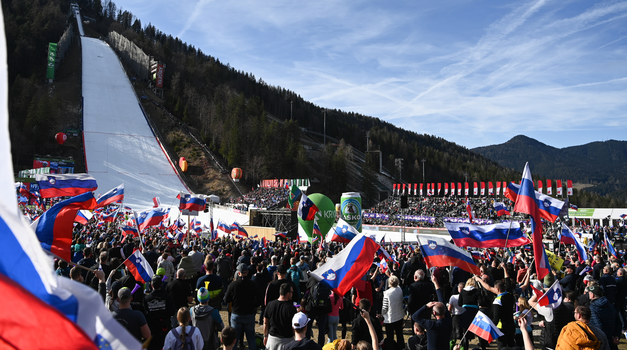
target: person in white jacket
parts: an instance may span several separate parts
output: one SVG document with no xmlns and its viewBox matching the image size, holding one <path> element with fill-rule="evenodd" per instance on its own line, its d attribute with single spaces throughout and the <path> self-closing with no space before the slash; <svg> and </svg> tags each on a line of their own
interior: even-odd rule
<svg viewBox="0 0 627 350">
<path fill-rule="evenodd" d="M 403 326 L 403 319 L 405 315 L 403 308 L 403 294 L 402 290 L 399 286 L 399 279 L 395 276 L 391 276 L 388 281 L 389 288 L 384 292 L 383 297 L 382 316 L 383 314 L 386 336 L 387 339 L 394 340 L 394 333 L 396 333 L 396 339 L 397 349 L 404 347 Z"/>
</svg>

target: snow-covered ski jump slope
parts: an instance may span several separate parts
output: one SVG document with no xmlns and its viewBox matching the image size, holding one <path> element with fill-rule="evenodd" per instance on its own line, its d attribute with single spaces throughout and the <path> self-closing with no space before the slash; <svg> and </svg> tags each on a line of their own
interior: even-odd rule
<svg viewBox="0 0 627 350">
<path fill-rule="evenodd" d="M 103 41 L 92 38 L 82 37 L 82 85 L 85 153 L 87 172 L 96 178 L 98 185 L 97 194 L 101 194 L 123 183 L 125 184 L 125 204 L 135 209 L 152 207 L 152 198 L 159 195 L 164 205 L 169 205 L 180 191 L 189 192 L 178 176 L 146 121 L 130 82 L 113 50 Z"/>
</svg>

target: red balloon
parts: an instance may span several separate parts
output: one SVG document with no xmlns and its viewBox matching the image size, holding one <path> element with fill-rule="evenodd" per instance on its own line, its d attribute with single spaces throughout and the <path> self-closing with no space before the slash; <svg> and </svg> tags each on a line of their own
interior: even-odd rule
<svg viewBox="0 0 627 350">
<path fill-rule="evenodd" d="M 63 145 L 63 144 L 67 139 L 67 135 L 63 133 L 60 132 L 55 135 L 55 138 L 58 144 Z"/>
</svg>

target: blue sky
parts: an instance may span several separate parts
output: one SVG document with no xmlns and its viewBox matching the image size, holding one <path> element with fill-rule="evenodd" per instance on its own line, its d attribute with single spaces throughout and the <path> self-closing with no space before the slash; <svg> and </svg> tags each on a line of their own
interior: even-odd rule
<svg viewBox="0 0 627 350">
<path fill-rule="evenodd" d="M 321 107 L 355 112 L 382 119 L 405 129 L 438 136 L 469 148 L 502 143 L 521 133 L 558 148 L 611 139 L 627 140 L 627 1 L 558 0 L 514 1 L 491 0 L 385 1 L 261 1 L 247 0 L 227 1 L 115 0 L 116 5 L 140 18 L 144 26 L 150 22 L 164 32 L 179 38 L 239 70 L 252 73 L 269 84 L 286 88 Z"/>
</svg>

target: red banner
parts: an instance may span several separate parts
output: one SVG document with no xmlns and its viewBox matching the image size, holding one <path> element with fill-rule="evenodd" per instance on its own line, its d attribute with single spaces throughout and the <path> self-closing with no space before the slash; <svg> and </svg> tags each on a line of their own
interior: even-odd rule
<svg viewBox="0 0 627 350">
<path fill-rule="evenodd" d="M 562 180 L 556 180 L 556 186 L 557 190 L 556 195 L 561 196 L 562 194 Z"/>
<path fill-rule="evenodd" d="M 481 182 L 480 184 L 481 188 L 481 196 L 484 196 L 485 194 L 485 182 Z"/>
<path fill-rule="evenodd" d="M 548 195 L 552 195 L 552 180 L 548 179 L 546 181 L 547 193 Z"/>
<path fill-rule="evenodd" d="M 446 183 L 444 185 L 445 189 L 444 187 L 444 195 L 448 195 L 449 185 L 450 184 Z"/>
<path fill-rule="evenodd" d="M 417 194 L 417 183 L 415 183 L 414 186 L 414 191 L 413 195 L 416 196 Z"/>
<path fill-rule="evenodd" d="M 465 182 L 465 191 L 464 195 L 467 196 L 469 193 L 469 183 L 467 182 Z"/>
<path fill-rule="evenodd" d="M 477 182 L 474 182 L 473 185 L 473 195 L 478 195 L 478 186 Z"/>
<path fill-rule="evenodd" d="M 567 180 L 567 195 L 572 196 L 573 194 L 572 180 Z"/>
<path fill-rule="evenodd" d="M 538 192 L 543 193 L 543 184 L 542 180 L 538 180 Z"/>
<path fill-rule="evenodd" d="M 422 196 L 423 196 L 423 183 L 420 183 L 419 190 L 419 195 Z"/>
<path fill-rule="evenodd" d="M 156 87 L 159 88 L 163 88 L 163 87 L 164 68 L 162 64 L 160 64 L 157 66 L 156 79 Z"/>
<path fill-rule="evenodd" d="M 492 182 L 488 182 L 488 194 L 490 195 L 494 195 L 493 184 Z"/>
<path fill-rule="evenodd" d="M 437 194 L 439 197 L 441 190 L 441 183 L 437 183 Z"/>
</svg>

